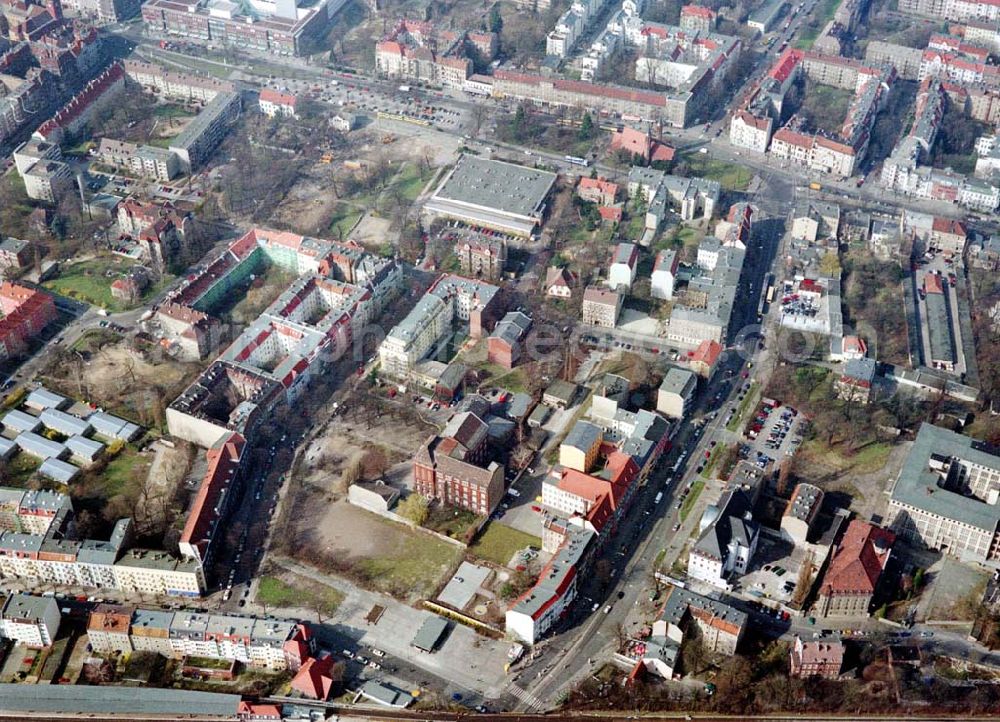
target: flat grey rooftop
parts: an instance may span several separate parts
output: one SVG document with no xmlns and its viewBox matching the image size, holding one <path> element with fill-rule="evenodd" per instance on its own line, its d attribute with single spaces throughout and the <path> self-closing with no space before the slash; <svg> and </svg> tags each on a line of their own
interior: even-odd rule
<svg viewBox="0 0 1000 722">
<path fill-rule="evenodd" d="M 488 208 L 522 216 L 531 216 L 539 211 L 556 179 L 556 174 L 500 161 L 489 160 L 469 155 L 462 155 L 452 172 L 439 187 L 434 195 L 435 199 L 450 200 Z"/>
<path fill-rule="evenodd" d="M 940 485 L 941 476 L 931 468 L 932 455 L 937 460 L 957 460 L 991 469 L 1000 469 L 1000 456 L 997 449 L 977 440 L 925 422 L 921 427 L 900 472 L 890 496 L 892 502 L 909 506 L 991 532 L 995 530 L 1000 522 L 1000 505 L 992 505 L 971 497 L 950 490 Z"/>
<path fill-rule="evenodd" d="M 73 715 L 78 718 L 88 715 L 116 715 L 126 719 L 125 715 L 178 717 L 185 716 L 235 718 L 240 699 L 239 695 L 138 687 L 0 684 L 0 708 L 9 714 L 14 712 Z"/>
</svg>

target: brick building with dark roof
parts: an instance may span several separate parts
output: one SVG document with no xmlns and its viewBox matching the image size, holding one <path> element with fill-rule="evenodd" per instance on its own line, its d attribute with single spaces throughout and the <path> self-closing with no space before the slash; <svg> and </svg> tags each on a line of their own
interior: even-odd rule
<svg viewBox="0 0 1000 722">
<path fill-rule="evenodd" d="M 416 492 L 429 499 L 435 499 L 445 504 L 470 510 L 478 514 L 489 515 L 500 501 L 504 492 L 504 466 L 489 460 L 489 441 L 488 424 L 469 411 L 454 415 L 441 434 L 430 438 L 417 452 L 413 460 L 414 483 Z"/>
</svg>

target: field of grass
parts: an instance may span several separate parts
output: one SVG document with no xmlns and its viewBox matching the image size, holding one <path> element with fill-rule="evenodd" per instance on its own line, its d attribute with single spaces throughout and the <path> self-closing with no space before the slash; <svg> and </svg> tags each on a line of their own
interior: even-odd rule
<svg viewBox="0 0 1000 722">
<path fill-rule="evenodd" d="M 853 474 L 864 474 L 874 472 L 884 467 L 893 447 L 889 444 L 882 442 L 869 443 L 852 454 L 848 453 L 839 445 L 830 448 L 818 439 L 812 439 L 805 442 L 799 450 L 807 469 L 810 464 L 820 464 L 838 472 L 843 472 L 849 470 Z"/>
<path fill-rule="evenodd" d="M 734 163 L 712 159 L 709 154 L 691 153 L 683 156 L 683 160 L 687 165 L 692 175 L 719 182 L 724 190 L 737 191 L 742 191 L 746 190 L 753 175 L 752 171 Z"/>
<path fill-rule="evenodd" d="M 109 462 L 100 477 L 104 484 L 106 499 L 121 492 L 131 479 L 140 474 L 145 474 L 147 470 L 142 469 L 149 466 L 149 461 L 132 448 L 126 446 Z"/>
<path fill-rule="evenodd" d="M 183 107 L 176 104 L 171 103 L 167 104 L 159 104 L 154 108 L 153 113 L 154 117 L 167 119 L 172 118 L 188 118 L 193 117 L 193 114 Z"/>
<path fill-rule="evenodd" d="M 421 172 L 421 170 L 416 164 L 408 163 L 403 168 L 396 180 L 396 184 L 402 196 L 411 202 L 416 200 L 422 190 L 428 181 L 433 176 L 434 170 L 432 169 L 427 172 Z"/>
<path fill-rule="evenodd" d="M 490 561 L 502 566 L 507 564 L 516 552 L 530 545 L 541 549 L 541 538 L 492 521 L 469 548 L 470 553 L 479 558 Z"/>
<path fill-rule="evenodd" d="M 20 487 L 25 486 L 28 480 L 35 472 L 41 464 L 41 460 L 33 456 L 22 452 L 17 454 L 5 467 L 3 473 L 3 484 L 7 486 Z"/>
<path fill-rule="evenodd" d="M 363 216 L 362 212 L 346 205 L 339 205 L 338 209 L 331 222 L 330 231 L 334 238 L 338 237 L 346 238 L 349 233 Z"/>
<path fill-rule="evenodd" d="M 389 592 L 404 590 L 415 596 L 425 596 L 432 593 L 442 576 L 442 572 L 454 564 L 461 553 L 460 548 L 445 542 L 434 539 L 423 533 L 418 538 L 414 531 L 414 538 L 408 543 L 399 547 L 391 556 L 375 556 L 359 560 L 355 566 L 355 570 L 365 577 L 369 585 L 380 591 Z"/>
<path fill-rule="evenodd" d="M 683 523 L 693 507 L 705 486 L 704 480 L 699 478 L 694 481 L 690 492 L 684 501 L 679 512 L 680 521 Z"/>
<path fill-rule="evenodd" d="M 812 46 L 821 31 L 833 17 L 837 9 L 840 4 L 841 0 L 822 0 L 821 4 L 814 12 L 814 18 L 808 23 L 804 25 L 798 39 L 795 43 L 794 47 L 805 50 L 809 50 Z"/>
<path fill-rule="evenodd" d="M 293 586 L 274 576 L 263 576 L 260 580 L 256 597 L 256 602 L 272 607 L 306 607 L 318 610 L 324 616 L 331 616 L 343 601 L 344 594 L 335 589 L 307 581 L 303 579 L 301 584 L 297 583 Z"/>
<path fill-rule="evenodd" d="M 472 512 L 454 507 L 436 504 L 431 507 L 429 515 L 423 526 L 436 532 L 457 540 L 466 541 L 467 537 L 479 522 L 481 518 Z"/>
<path fill-rule="evenodd" d="M 113 311 L 123 310 L 123 305 L 111 295 L 111 284 L 120 272 L 124 271 L 127 265 L 123 260 L 104 257 L 64 266 L 57 277 L 45 282 L 44 286 L 62 295 Z"/>
</svg>

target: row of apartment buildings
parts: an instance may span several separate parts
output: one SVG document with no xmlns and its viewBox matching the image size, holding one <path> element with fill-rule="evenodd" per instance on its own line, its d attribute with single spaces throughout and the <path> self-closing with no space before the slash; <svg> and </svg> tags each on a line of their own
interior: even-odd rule
<svg viewBox="0 0 1000 722">
<path fill-rule="evenodd" d="M 213 341 L 209 312 L 247 279 L 271 263 L 299 276 L 268 306 L 166 410 L 170 434 L 207 448 L 207 469 L 186 520 L 179 546 L 183 557 L 201 569 L 211 564 L 216 536 L 243 484 L 248 442 L 276 407 L 296 404 L 312 380 L 353 348 L 401 285 L 401 268 L 392 260 L 375 258 L 353 243 L 344 244 L 263 229 L 253 229 L 232 243 L 222 254 L 188 277 L 156 311 L 160 326 L 172 338 L 180 338 L 194 358 L 203 356 Z"/>
<path fill-rule="evenodd" d="M 750 94 L 743 107 L 732 115 L 729 137 L 732 144 L 759 152 L 770 152 L 776 157 L 789 160 L 812 170 L 848 178 L 866 154 L 876 117 L 885 104 L 896 74 L 891 66 L 873 67 L 852 59 L 789 48 L 778 59 L 764 78 Z M 855 94 L 838 134 L 832 137 L 818 132 L 804 132 L 794 115 L 783 128 L 775 129 L 789 90 L 804 76 L 817 83 L 849 90 Z"/>
<path fill-rule="evenodd" d="M 473 75 L 475 63 L 491 63 L 498 52 L 499 44 L 497 34 L 490 32 L 469 32 L 458 33 L 438 28 L 431 23 L 405 19 L 399 21 L 375 46 L 375 69 L 378 74 L 386 77 L 430 83 L 461 90 L 465 81 Z"/>
<path fill-rule="evenodd" d="M 101 655 L 127 655 L 133 652 L 152 652 L 171 658 L 196 657 L 231 660 L 253 667 L 272 671 L 297 670 L 316 650 L 311 630 L 307 624 L 287 620 L 183 611 L 173 612 L 100 604 L 90 614 L 87 627 L 88 641 L 94 653 Z"/>
<path fill-rule="evenodd" d="M 879 180 L 883 187 L 911 197 L 950 201 L 976 210 L 991 212 L 1000 204 L 1000 187 L 985 179 L 964 176 L 950 171 L 936 169 L 926 164 L 944 118 L 946 106 L 951 102 L 944 83 L 935 76 L 930 76 L 922 81 L 916 103 L 914 119 L 907 134 L 900 139 L 890 155 L 884 162 Z"/>
<path fill-rule="evenodd" d="M 537 583 L 507 610 L 505 619 L 507 634 L 533 645 L 550 630 L 576 598 L 578 579 L 585 577 L 596 552 L 614 536 L 619 524 L 628 513 L 636 493 L 645 482 L 669 444 L 673 427 L 663 416 L 648 410 L 630 411 L 619 406 L 619 387 L 626 379 L 613 379 L 612 384 L 593 396 L 587 419 L 576 422 L 559 447 L 559 463 L 544 480 L 542 490 L 543 521 L 542 548 L 554 556 L 541 572 Z"/>
</svg>

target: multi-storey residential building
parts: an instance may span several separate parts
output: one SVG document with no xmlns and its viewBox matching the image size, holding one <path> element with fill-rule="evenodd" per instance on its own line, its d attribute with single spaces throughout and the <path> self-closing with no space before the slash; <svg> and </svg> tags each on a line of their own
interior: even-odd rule
<svg viewBox="0 0 1000 722">
<path fill-rule="evenodd" d="M 800 483 L 795 488 L 782 516 L 780 524 L 781 536 L 798 545 L 804 545 L 813 529 L 821 509 L 824 496 L 824 492 L 816 486 L 806 483 Z"/>
<path fill-rule="evenodd" d="M 498 51 L 498 40 L 494 32 L 457 33 L 437 28 L 430 23 L 412 20 L 400 20 L 389 33 L 375 44 L 376 72 L 387 77 L 434 83 L 459 90 L 473 72 L 475 55 L 481 62 L 490 63 Z"/>
<path fill-rule="evenodd" d="M 259 92 L 258 106 L 261 113 L 271 118 L 279 116 L 288 117 L 296 117 L 296 109 L 298 102 L 297 96 L 287 93 L 281 92 L 271 88 L 264 88 Z"/>
<path fill-rule="evenodd" d="M 470 337 L 479 338 L 493 328 L 502 310 L 503 300 L 499 287 L 458 276 L 445 274 L 438 278 L 407 316 L 389 332 L 379 348 L 380 367 L 383 372 L 396 378 L 406 378 L 420 361 L 450 332 L 454 322 L 468 323 Z"/>
<path fill-rule="evenodd" d="M 704 513 L 700 525 L 700 536 L 690 550 L 688 562 L 688 576 L 724 589 L 731 588 L 733 580 L 747 572 L 759 538 L 759 526 L 752 519 L 750 498 L 741 490 L 737 489 L 725 492 L 718 505 L 710 505 Z"/>
<path fill-rule="evenodd" d="M 233 431 L 248 438 L 275 405 L 295 403 L 315 376 L 347 351 L 397 291 L 401 277 L 400 267 L 391 260 L 372 258 L 357 244 L 335 242 L 257 228 L 236 240 L 206 265 L 192 273 L 161 305 L 158 314 L 161 324 L 182 339 L 188 338 L 201 351 L 211 339 L 211 326 L 207 315 L 233 291 L 271 263 L 299 276 L 219 357 L 167 410 L 168 427 L 174 435 L 209 448 Z"/>
<path fill-rule="evenodd" d="M 791 233 L 793 238 L 810 242 L 826 239 L 839 237 L 840 217 L 840 208 L 837 204 L 810 200 L 797 201 L 792 211 L 791 220 Z"/>
<path fill-rule="evenodd" d="M 679 257 L 674 249 L 666 249 L 658 252 L 654 262 L 653 271 L 651 277 L 651 284 L 650 293 L 655 298 L 672 300 L 679 262 Z"/>
<path fill-rule="evenodd" d="M 42 648 L 51 646 L 57 634 L 61 619 L 58 601 L 51 597 L 35 596 L 24 593 L 15 593 L 7 598 L 0 612 L 0 637 L 11 640 L 16 644 L 23 644 L 29 647 Z"/>
<path fill-rule="evenodd" d="M 41 125 L 36 132 L 36 138 L 59 144 L 66 135 L 75 136 L 87 125 L 96 112 L 114 100 L 125 88 L 125 72 L 122 63 L 114 63 L 89 82 L 50 119 Z"/>
<path fill-rule="evenodd" d="M 114 565 L 115 587 L 126 593 L 145 594 L 157 596 L 172 596 L 199 597 L 206 589 L 205 571 L 196 559 L 179 559 L 163 551 L 132 549 L 123 555 Z"/>
<path fill-rule="evenodd" d="M 582 310 L 582 319 L 584 323 L 613 329 L 617 323 L 623 301 L 622 295 L 615 290 L 592 286 L 585 289 L 583 297 Z"/>
<path fill-rule="evenodd" d="M 124 61 L 124 69 L 129 80 L 141 86 L 144 90 L 156 93 L 166 99 L 172 99 L 184 102 L 197 101 L 204 103 L 210 101 L 221 92 L 235 92 L 235 86 L 230 82 L 212 77 L 172 71 L 165 68 L 130 58 Z"/>
<path fill-rule="evenodd" d="M 843 666 L 844 652 L 844 644 L 839 640 L 831 639 L 804 641 L 797 634 L 790 652 L 790 676 L 805 679 L 812 677 L 820 677 L 828 679 L 835 679 L 839 677 Z"/>
<path fill-rule="evenodd" d="M 189 612 L 160 612 L 142 609 L 131 610 L 102 604 L 91 614 L 88 625 L 88 639 L 95 653 L 104 654 L 149 651 L 176 658 L 192 656 L 237 661 L 250 666 L 274 671 L 297 670 L 315 651 L 313 637 L 308 625 L 287 620 Z"/>
<path fill-rule="evenodd" d="M 715 369 L 723 350 L 722 346 L 718 341 L 706 340 L 701 342 L 693 352 L 689 358 L 689 364 L 692 370 L 700 376 L 707 379 L 711 377 Z"/>
<path fill-rule="evenodd" d="M 901 79 L 910 80 L 916 80 L 919 76 L 923 54 L 920 49 L 891 43 L 879 40 L 871 40 L 866 47 L 865 56 L 866 62 L 876 65 L 887 63 L 892 65 Z"/>
<path fill-rule="evenodd" d="M 750 149 L 760 153 L 767 152 L 770 143 L 774 121 L 770 116 L 759 116 L 741 108 L 734 113 L 730 123 L 729 138 L 731 143 L 737 147 Z"/>
<path fill-rule="evenodd" d="M 138 175 L 168 182 L 179 173 L 179 161 L 176 155 L 165 149 L 147 145 L 139 145 L 125 141 L 102 138 L 97 149 L 97 157 L 102 163 L 121 168 Z"/>
<path fill-rule="evenodd" d="M 730 332 L 729 326 L 741 277 L 746 251 L 735 246 L 725 246 L 717 239 L 707 235 L 698 247 L 699 272 L 690 279 L 687 292 L 683 303 L 675 303 L 670 316 L 667 328 L 667 338 L 678 344 L 694 348 L 706 340 L 722 344 L 726 343 Z"/>
<path fill-rule="evenodd" d="M 499 503 L 504 493 L 504 467 L 491 458 L 487 424 L 471 412 L 463 412 L 452 417 L 441 434 L 431 437 L 418 451 L 413 460 L 414 487 L 416 492 L 430 499 L 436 499 L 445 504 L 467 509 L 487 517 Z"/>
<path fill-rule="evenodd" d="M 580 578 L 586 574 L 596 535 L 588 529 L 574 528 L 567 533 L 565 540 L 539 575 L 537 583 L 508 609 L 505 616 L 505 628 L 509 636 L 529 644 L 535 644 L 563 615 L 576 598 Z"/>
<path fill-rule="evenodd" d="M 178 157 L 180 170 L 188 174 L 205 163 L 229 131 L 230 127 L 239 115 L 241 110 L 241 98 L 238 93 L 222 91 L 214 96 L 197 116 L 189 122 L 181 132 L 170 141 L 169 151 Z"/>
<path fill-rule="evenodd" d="M 505 239 L 481 238 L 466 239 L 462 238 L 455 244 L 454 251 L 458 258 L 461 273 L 465 276 L 495 282 L 501 280 L 506 263 L 507 255 L 507 245 Z"/>
<path fill-rule="evenodd" d="M 309 52 L 328 27 L 333 16 L 346 4 L 346 0 L 321 0 L 310 4 L 303 0 L 284 0 L 253 7 L 252 11 L 231 3 L 221 4 L 213 0 L 194 0 L 193 4 L 174 0 L 150 0 L 142 5 L 142 16 L 148 35 L 165 37 L 178 36 L 254 52 L 286 56 L 300 56 Z"/>
<path fill-rule="evenodd" d="M 693 32 L 710 33 L 714 29 L 717 15 L 711 8 L 691 4 L 682 6 L 680 14 L 679 25 L 682 29 Z"/>
<path fill-rule="evenodd" d="M 633 166 L 630 170 L 628 178 L 628 193 L 631 198 L 639 198 L 647 204 L 645 228 L 656 231 L 666 219 L 672 203 L 683 220 L 693 220 L 699 217 L 708 219 L 712 217 L 720 197 L 721 187 L 718 182 L 699 178 L 690 178 L 671 175 L 655 169 L 638 166 Z"/>
<path fill-rule="evenodd" d="M 4 281 L 0 286 L 0 310 L 4 314 L 0 320 L 0 359 L 12 358 L 24 353 L 30 340 L 39 334 L 57 316 L 53 297 L 46 292 L 30 287 Z"/>
<path fill-rule="evenodd" d="M 660 618 L 655 621 L 641 661 L 645 669 L 665 679 L 673 679 L 675 670 L 680 660 L 680 649 L 686 635 L 696 631 L 706 649 L 721 655 L 733 655 L 739 645 L 747 626 L 748 617 L 745 613 L 722 601 L 706 597 L 676 586 L 669 586 Z"/>
<path fill-rule="evenodd" d="M 893 532 L 856 519 L 850 522 L 832 557 L 820 584 L 815 609 L 818 615 L 825 617 L 866 617 L 869 613 L 872 599 L 891 552 L 896 536 Z"/>
<path fill-rule="evenodd" d="M 635 244 L 627 243 L 619 243 L 616 247 L 612 256 L 608 274 L 608 286 L 617 291 L 627 292 L 634 281 L 637 269 L 639 253 L 638 248 Z"/>
<path fill-rule="evenodd" d="M 1000 504 L 1000 454 L 994 447 L 954 432 L 926 423 L 921 426 L 916 439 L 890 493 L 889 508 L 892 529 L 904 540 L 938 550 L 961 560 L 983 564 L 994 564 L 1000 560 Z"/>
<path fill-rule="evenodd" d="M 521 346 L 532 324 L 532 318 L 519 311 L 514 311 L 506 314 L 496 326 L 493 332 L 487 340 L 489 362 L 497 364 L 504 368 L 512 369 L 521 356 L 522 352 Z"/>
<path fill-rule="evenodd" d="M 34 248 L 30 241 L 8 237 L 0 240 L 0 272 L 7 271 L 11 271 L 16 272 L 28 265 L 33 259 Z"/>
<path fill-rule="evenodd" d="M 957 21 L 972 21 L 996 23 L 1000 18 L 1000 8 L 988 0 L 900 0 L 899 5 L 900 12 Z"/>
<path fill-rule="evenodd" d="M 697 385 L 697 378 L 693 371 L 671 366 L 665 375 L 657 393 L 657 411 L 671 418 L 683 419 L 687 414 L 693 401 Z"/>
<path fill-rule="evenodd" d="M 601 178 L 597 178 L 581 177 L 577 185 L 576 193 L 581 199 L 601 205 L 612 205 L 617 202 L 620 190 L 620 186 L 616 183 L 611 182 Z"/>
<path fill-rule="evenodd" d="M 123 655 L 130 653 L 133 649 L 130 637 L 132 611 L 125 607 L 109 604 L 99 604 L 89 616 L 87 631 L 88 643 L 94 653 L 104 655 L 118 654 Z"/>
</svg>

